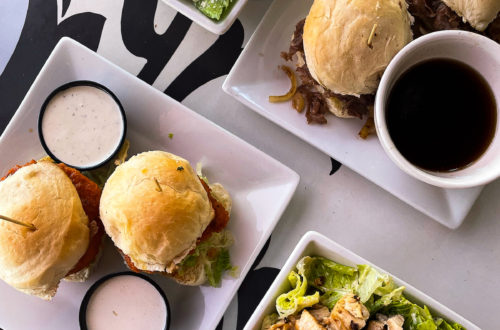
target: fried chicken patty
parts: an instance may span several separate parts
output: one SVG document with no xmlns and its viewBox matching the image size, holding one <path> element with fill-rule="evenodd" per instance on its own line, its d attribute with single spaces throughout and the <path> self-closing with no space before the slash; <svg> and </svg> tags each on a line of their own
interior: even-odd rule
<svg viewBox="0 0 500 330">
<path fill-rule="evenodd" d="M 101 194 L 101 190 L 98 185 L 89 179 L 77 170 L 62 163 L 58 164 L 58 165 L 69 177 L 76 189 L 82 203 L 83 208 L 89 220 L 90 237 L 89 246 L 85 254 L 81 257 L 79 261 L 67 275 L 70 275 L 76 273 L 90 265 L 95 259 L 99 252 L 104 233 L 104 227 L 99 216 L 99 206 Z"/>
</svg>

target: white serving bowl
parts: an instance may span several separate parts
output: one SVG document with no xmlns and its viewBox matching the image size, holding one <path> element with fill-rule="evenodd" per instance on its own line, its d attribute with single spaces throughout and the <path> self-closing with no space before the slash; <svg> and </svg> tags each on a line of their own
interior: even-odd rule
<svg viewBox="0 0 500 330">
<path fill-rule="evenodd" d="M 377 93 L 375 103 L 375 121 L 377 133 L 384 150 L 393 162 L 408 174 L 426 183 L 445 188 L 464 188 L 483 185 L 500 177 L 500 116 L 498 108 L 500 101 L 500 45 L 490 39 L 475 33 L 463 31 L 450 30 L 431 33 L 414 40 L 403 48 L 392 60 L 383 74 Z M 397 80 L 407 69 L 420 62 L 435 58 L 445 58 L 457 60 L 469 65 L 485 78 L 492 89 L 497 107 L 497 121 L 495 135 L 490 145 L 483 155 L 471 165 L 460 170 L 449 172 L 437 172 L 424 170 L 412 164 L 398 151 L 391 138 L 387 128 L 385 107 L 391 90 Z"/>
<path fill-rule="evenodd" d="M 212 20 L 195 7 L 192 0 L 162 0 L 168 5 L 182 14 L 207 30 L 215 34 L 220 35 L 224 34 L 232 25 L 247 2 L 249 0 L 233 0 L 236 1 L 226 16 L 219 21 Z"/>
<path fill-rule="evenodd" d="M 335 262 L 349 266 L 355 266 L 361 264 L 365 264 L 370 265 L 382 273 L 390 275 L 398 286 L 405 286 L 404 295 L 411 301 L 420 305 L 425 305 L 430 309 L 434 316 L 441 317 L 447 320 L 459 323 L 464 326 L 467 330 L 480 329 L 480 328 L 435 300 L 384 270 L 379 268 L 371 263 L 317 232 L 311 231 L 305 234 L 291 254 L 275 280 L 261 301 L 245 326 L 243 330 L 260 330 L 264 317 L 269 314 L 275 312 L 275 301 L 278 296 L 290 288 L 287 279 L 289 273 L 293 270 L 300 259 L 305 256 L 321 256 L 329 259 Z"/>
</svg>

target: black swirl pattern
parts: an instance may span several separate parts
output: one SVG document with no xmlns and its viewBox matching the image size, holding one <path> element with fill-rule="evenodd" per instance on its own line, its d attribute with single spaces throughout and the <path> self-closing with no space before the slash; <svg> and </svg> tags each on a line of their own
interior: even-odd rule
<svg viewBox="0 0 500 330">
<path fill-rule="evenodd" d="M 71 37 L 91 49 L 96 50 L 99 44 L 104 23 L 107 18 L 94 13 L 84 13 L 72 16 L 57 24 L 57 0 L 31 0 L 29 4 L 25 22 L 17 45 L 0 78 L 0 97 L 2 104 L 0 115 L 0 132 L 2 132 L 20 104 L 26 93 L 53 49 L 59 40 L 65 36 Z"/>
</svg>

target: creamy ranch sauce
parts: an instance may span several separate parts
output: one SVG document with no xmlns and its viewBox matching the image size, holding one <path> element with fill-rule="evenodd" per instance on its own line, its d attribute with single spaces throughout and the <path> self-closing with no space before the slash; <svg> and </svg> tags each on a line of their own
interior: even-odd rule
<svg viewBox="0 0 500 330">
<path fill-rule="evenodd" d="M 42 131 L 46 145 L 57 158 L 66 164 L 81 167 L 97 165 L 109 157 L 117 148 L 123 133 L 123 123 L 119 106 L 109 94 L 98 88 L 90 86 L 75 86 L 59 92 L 49 101 L 42 119 Z"/>
<path fill-rule="evenodd" d="M 87 307 L 86 318 L 87 326 L 89 330 L 101 330 L 99 329 L 111 330 L 115 329 L 124 330 L 130 329 L 136 330 L 140 329 L 149 330 L 163 330 L 165 327 L 167 312 L 164 300 L 155 287 L 148 282 L 136 276 L 128 275 L 122 275 L 110 279 L 104 282 L 93 294 L 90 299 Z"/>
</svg>

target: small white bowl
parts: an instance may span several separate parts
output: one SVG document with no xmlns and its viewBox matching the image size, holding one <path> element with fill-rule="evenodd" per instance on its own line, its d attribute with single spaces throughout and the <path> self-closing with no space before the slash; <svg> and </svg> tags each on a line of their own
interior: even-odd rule
<svg viewBox="0 0 500 330">
<path fill-rule="evenodd" d="M 245 326 L 243 330 L 260 330 L 264 317 L 276 311 L 275 306 L 276 298 L 287 290 L 289 286 L 287 279 L 289 273 L 293 270 L 300 259 L 305 256 L 321 256 L 342 264 L 349 266 L 355 266 L 361 264 L 367 264 L 373 267 L 382 273 L 390 275 L 398 286 L 405 286 L 404 295 L 413 302 L 421 305 L 425 305 L 430 309 L 434 316 L 438 316 L 450 321 L 457 322 L 464 326 L 467 330 L 480 329 L 476 325 L 452 311 L 432 298 L 387 272 L 381 269 L 364 259 L 324 236 L 311 230 L 304 235 L 292 253 L 269 289 L 261 301 Z"/>
<path fill-rule="evenodd" d="M 213 20 L 206 16 L 199 10 L 195 6 L 192 0 L 162 0 L 168 5 L 182 14 L 207 30 L 215 34 L 220 35 L 224 34 L 232 25 L 247 2 L 249 0 L 232 0 L 236 2 L 230 6 L 232 7 L 225 17 L 218 21 Z"/>
<path fill-rule="evenodd" d="M 405 172 L 418 179 L 429 184 L 445 188 L 464 188 L 483 185 L 500 177 L 500 115 L 499 111 L 500 99 L 500 45 L 485 37 L 475 33 L 463 31 L 450 30 L 431 33 L 415 40 L 408 44 L 395 56 L 386 69 L 382 77 L 377 93 L 375 103 L 375 125 L 380 142 L 391 160 Z M 403 157 L 394 144 L 387 129 L 385 107 L 390 92 L 395 82 L 407 69 L 418 63 L 433 58 L 445 58 L 457 60 L 469 65 L 485 78 L 492 89 L 497 107 L 497 121 L 495 135 L 490 145 L 484 154 L 472 164 L 462 169 L 451 172 L 437 172 L 424 170 L 414 165 Z"/>
</svg>

